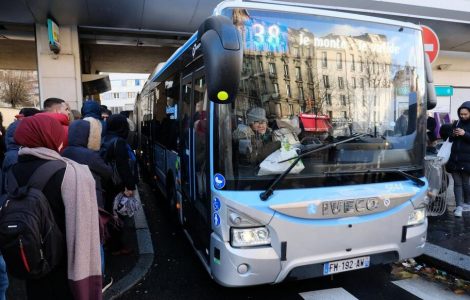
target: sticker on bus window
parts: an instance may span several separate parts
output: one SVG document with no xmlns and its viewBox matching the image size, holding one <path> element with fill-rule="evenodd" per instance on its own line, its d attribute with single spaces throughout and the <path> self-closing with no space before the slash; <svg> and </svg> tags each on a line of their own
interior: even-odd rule
<svg viewBox="0 0 470 300">
<path fill-rule="evenodd" d="M 213 216 L 213 222 L 216 227 L 219 227 L 220 225 L 221 220 L 219 215 L 218 213 L 214 213 Z"/>
<path fill-rule="evenodd" d="M 213 207 L 215 212 L 219 211 L 220 207 L 221 207 L 221 203 L 219 199 L 220 198 L 215 197 L 213 200 Z"/>
<path fill-rule="evenodd" d="M 226 182 L 224 176 L 218 173 L 214 175 L 214 186 L 216 189 L 220 189 L 224 188 Z"/>
</svg>

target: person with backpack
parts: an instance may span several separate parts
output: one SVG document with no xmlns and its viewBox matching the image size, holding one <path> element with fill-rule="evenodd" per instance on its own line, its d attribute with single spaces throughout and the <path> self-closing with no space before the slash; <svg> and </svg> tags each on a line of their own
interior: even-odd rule
<svg viewBox="0 0 470 300">
<path fill-rule="evenodd" d="M 0 212 L 0 247 L 10 274 L 21 279 L 25 279 L 27 299 L 83 299 L 98 300 L 102 299 L 100 246 L 98 212 L 94 179 L 88 167 L 60 156 L 59 152 L 62 148 L 65 133 L 60 123 L 46 114 L 38 114 L 21 120 L 14 134 L 14 138 L 18 145 L 22 146 L 19 151 L 18 162 L 8 174 L 8 193 L 4 199 Z"/>
<path fill-rule="evenodd" d="M 113 168 L 113 173 L 112 180 L 107 182 L 106 189 L 106 194 L 105 207 L 108 212 L 114 212 L 114 198 L 120 193 L 127 197 L 133 197 L 138 183 L 136 158 L 127 141 L 129 130 L 129 126 L 125 116 L 119 114 L 115 114 L 110 116 L 107 122 L 107 132 L 102 144 L 101 151 L 101 155 L 107 163 L 111 164 Z M 116 254 L 128 254 L 131 250 L 124 248 L 122 244 L 120 233 L 111 241 L 111 250 Z"/>
</svg>

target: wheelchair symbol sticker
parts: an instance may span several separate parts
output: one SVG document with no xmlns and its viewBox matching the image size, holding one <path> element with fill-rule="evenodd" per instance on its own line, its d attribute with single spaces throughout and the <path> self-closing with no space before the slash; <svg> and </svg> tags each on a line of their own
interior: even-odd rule
<svg viewBox="0 0 470 300">
<path fill-rule="evenodd" d="M 221 203 L 219 199 L 216 196 L 213 200 L 213 205 L 214 211 L 217 211 L 215 212 L 219 211 L 220 207 L 221 207 Z"/>
<path fill-rule="evenodd" d="M 224 188 L 226 182 L 224 176 L 218 173 L 214 175 L 214 186 L 216 189 L 220 189 Z"/>
</svg>

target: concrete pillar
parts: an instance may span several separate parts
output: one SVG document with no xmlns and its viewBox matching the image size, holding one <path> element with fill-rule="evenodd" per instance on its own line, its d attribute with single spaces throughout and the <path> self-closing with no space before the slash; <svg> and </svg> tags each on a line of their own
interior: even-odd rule
<svg viewBox="0 0 470 300">
<path fill-rule="evenodd" d="M 71 109 L 80 109 L 82 105 L 82 91 L 79 40 L 77 26 L 60 26 L 60 38 L 61 50 L 59 54 L 54 54 L 49 48 L 47 25 L 36 24 L 36 36 L 38 67 L 39 89 L 40 93 L 41 107 L 45 99 L 51 97 L 55 97 L 63 99 L 70 105 Z"/>
</svg>

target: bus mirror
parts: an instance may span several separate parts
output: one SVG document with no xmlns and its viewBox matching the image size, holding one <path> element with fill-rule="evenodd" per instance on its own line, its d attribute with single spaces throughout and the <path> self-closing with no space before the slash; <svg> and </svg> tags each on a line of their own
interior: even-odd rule
<svg viewBox="0 0 470 300">
<path fill-rule="evenodd" d="M 228 104 L 232 102 L 235 98 L 237 93 L 240 80 L 242 63 L 242 48 L 240 35 L 237 29 L 229 18 L 222 16 L 212 16 L 204 21 L 201 25 L 198 31 L 198 39 L 201 43 L 205 68 L 208 98 L 215 103 Z"/>
<path fill-rule="evenodd" d="M 430 110 L 436 107 L 437 103 L 437 99 L 435 91 L 434 83 L 433 82 L 432 69 L 428 54 L 424 52 L 425 71 L 426 89 L 426 93 L 427 109 Z"/>
</svg>

